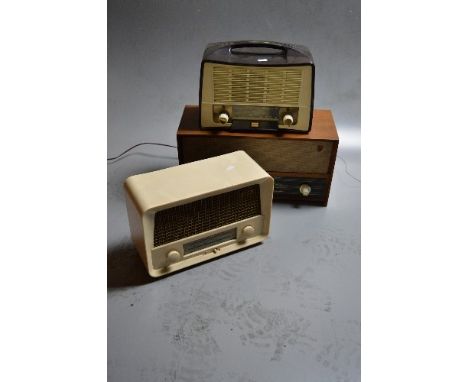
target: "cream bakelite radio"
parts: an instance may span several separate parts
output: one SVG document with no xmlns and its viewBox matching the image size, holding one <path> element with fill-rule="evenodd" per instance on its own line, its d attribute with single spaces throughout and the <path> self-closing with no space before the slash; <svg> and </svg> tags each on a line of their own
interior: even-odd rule
<svg viewBox="0 0 468 382">
<path fill-rule="evenodd" d="M 200 125 L 202 129 L 226 129 L 234 131 L 276 132 L 283 131 L 307 133 L 312 125 L 315 67 L 309 50 L 305 46 L 263 41 L 235 41 L 209 44 L 205 50 L 201 66 L 200 83 Z"/>
<path fill-rule="evenodd" d="M 242 150 L 231 153 L 170 168 L 129 177 L 124 184 L 131 235 L 134 243 L 150 275 L 154 277 L 158 277 L 224 255 L 228 253 L 263 241 L 268 234 L 269 230 L 273 190 L 273 178 Z"/>
</svg>

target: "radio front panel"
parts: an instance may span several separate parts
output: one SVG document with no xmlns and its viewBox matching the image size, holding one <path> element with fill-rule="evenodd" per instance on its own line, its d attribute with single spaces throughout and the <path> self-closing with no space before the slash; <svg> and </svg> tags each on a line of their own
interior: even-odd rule
<svg viewBox="0 0 468 382">
<path fill-rule="evenodd" d="M 170 267 L 172 271 L 178 270 L 210 259 L 253 244 L 263 240 L 262 234 L 263 228 L 263 216 L 257 216 L 204 232 L 153 248 L 151 251 L 153 267 L 157 271 L 163 272 L 166 268 Z"/>
<path fill-rule="evenodd" d="M 292 200 L 315 203 L 314 202 L 320 203 L 327 200 L 328 196 L 330 183 L 328 177 L 314 176 L 316 177 L 295 176 L 278 173 L 271 173 L 274 179 L 274 194 L 275 200 Z"/>
<path fill-rule="evenodd" d="M 234 222 L 256 216 L 261 214 L 260 186 L 257 184 L 249 186 L 194 201 L 156 212 L 154 216 L 154 245 L 155 247 L 187 237 L 193 236 L 199 233 L 209 231 L 216 228 L 226 226 Z"/>
<path fill-rule="evenodd" d="M 310 51 L 304 46 L 272 42 L 251 40 L 247 41 L 224 42 L 209 44 L 204 52 L 200 75 L 200 125 L 202 129 L 224 129 L 233 131 L 270 132 L 288 131 L 298 133 L 307 133 L 311 127 L 314 92 L 315 68 Z"/>
<path fill-rule="evenodd" d="M 201 109 L 201 126 L 205 128 L 232 128 L 236 130 L 268 131 L 287 130 L 302 132 L 308 132 L 310 125 L 312 68 L 308 66 L 292 67 L 260 67 L 239 66 L 205 63 L 203 70 Z"/>
</svg>

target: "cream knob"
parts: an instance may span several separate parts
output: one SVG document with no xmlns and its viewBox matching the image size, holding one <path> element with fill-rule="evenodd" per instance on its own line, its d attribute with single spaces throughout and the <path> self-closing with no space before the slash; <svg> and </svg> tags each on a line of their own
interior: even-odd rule
<svg viewBox="0 0 468 382">
<path fill-rule="evenodd" d="M 284 115 L 282 120 L 284 125 L 285 125 L 289 126 L 293 124 L 294 120 L 293 116 L 289 114 L 285 114 L 287 115 Z"/>
<path fill-rule="evenodd" d="M 181 257 L 180 253 L 176 250 L 171 250 L 167 255 L 167 259 L 169 263 L 174 263 L 180 260 L 181 258 Z"/>
<path fill-rule="evenodd" d="M 300 193 L 304 196 L 308 196 L 309 195 L 311 191 L 311 187 L 307 184 L 302 184 L 299 189 Z"/>
<path fill-rule="evenodd" d="M 253 226 L 249 225 L 246 225 L 242 230 L 243 235 L 248 236 L 252 236 L 255 232 L 255 230 Z"/>
<path fill-rule="evenodd" d="M 223 112 L 219 114 L 218 119 L 220 123 L 224 124 L 228 122 L 229 121 L 229 117 L 228 113 L 224 112 Z"/>
</svg>

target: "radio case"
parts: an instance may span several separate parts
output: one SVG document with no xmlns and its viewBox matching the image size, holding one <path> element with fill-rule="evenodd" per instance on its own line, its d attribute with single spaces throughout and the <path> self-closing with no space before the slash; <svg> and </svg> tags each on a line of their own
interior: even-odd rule
<svg viewBox="0 0 468 382">
<path fill-rule="evenodd" d="M 315 68 L 310 51 L 304 46 L 274 42 L 258 41 L 236 41 L 209 44 L 205 50 L 201 64 L 199 104 L 200 108 L 200 126 L 204 129 L 223 129 L 233 131 L 262 132 L 286 131 L 300 133 L 307 133 L 312 125 L 311 117 L 313 108 Z"/>
<path fill-rule="evenodd" d="M 314 110 L 312 129 L 306 134 L 276 133 L 251 133 L 205 130 L 200 128 L 198 122 L 199 106 L 187 105 L 184 110 L 177 133 L 179 163 L 186 163 L 239 150 L 244 150 L 264 169 L 275 179 L 274 200 L 279 201 L 283 200 L 287 201 L 306 202 L 318 205 L 327 206 L 339 141 L 331 110 Z"/>
<path fill-rule="evenodd" d="M 154 277 L 159 277 L 258 243 L 265 239 L 269 231 L 273 186 L 273 179 L 252 159 L 244 151 L 237 151 L 232 153 L 152 172 L 129 177 L 124 185 L 129 222 L 132 239 L 150 275 Z"/>
</svg>

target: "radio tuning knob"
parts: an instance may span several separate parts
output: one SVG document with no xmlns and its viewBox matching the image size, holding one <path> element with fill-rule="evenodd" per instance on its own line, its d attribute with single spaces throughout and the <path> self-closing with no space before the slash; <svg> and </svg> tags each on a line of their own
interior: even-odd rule
<svg viewBox="0 0 468 382">
<path fill-rule="evenodd" d="M 176 250 L 171 250 L 167 255 L 167 259 L 169 263 L 174 263 L 180 260 L 181 258 L 181 254 Z"/>
<path fill-rule="evenodd" d="M 302 184 L 299 189 L 300 193 L 304 196 L 308 196 L 309 195 L 311 191 L 311 187 L 307 184 Z"/>
<path fill-rule="evenodd" d="M 242 230 L 243 235 L 248 236 L 252 236 L 255 232 L 255 230 L 253 226 L 249 225 L 246 225 Z"/>
<path fill-rule="evenodd" d="M 294 120 L 293 116 L 289 114 L 285 114 L 283 117 L 282 122 L 283 120 L 283 124 L 289 126 L 293 124 Z"/>
<path fill-rule="evenodd" d="M 220 123 L 224 124 L 228 122 L 229 121 L 229 117 L 228 113 L 224 112 L 223 112 L 219 114 L 218 119 Z"/>
</svg>

